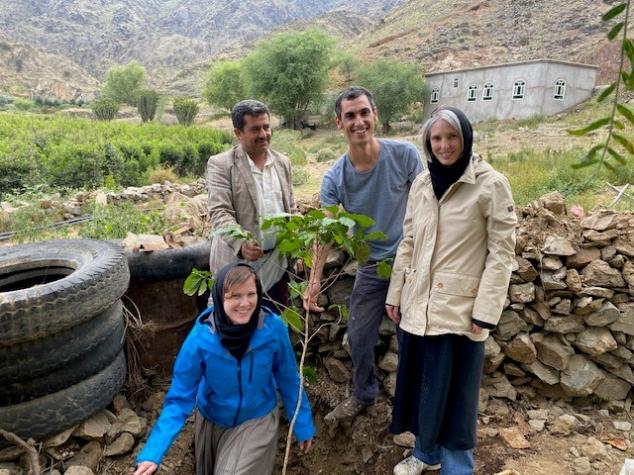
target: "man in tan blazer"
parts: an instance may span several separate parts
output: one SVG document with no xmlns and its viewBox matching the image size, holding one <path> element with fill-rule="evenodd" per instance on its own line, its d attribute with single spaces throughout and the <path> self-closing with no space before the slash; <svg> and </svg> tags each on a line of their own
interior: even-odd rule
<svg viewBox="0 0 634 475">
<path fill-rule="evenodd" d="M 227 264 L 240 260 L 248 262 L 258 271 L 263 287 L 270 300 L 287 305 L 288 299 L 286 264 L 275 248 L 275 237 L 273 233 L 261 230 L 261 224 L 266 217 L 295 211 L 295 205 L 292 189 L 291 165 L 287 157 L 270 149 L 271 132 L 270 123 L 270 112 L 265 104 L 254 100 L 242 100 L 232 108 L 232 119 L 235 135 L 239 143 L 228 151 L 211 157 L 208 161 L 206 179 L 208 194 L 208 208 L 214 231 L 228 225 L 238 225 L 253 235 L 252 241 L 215 234 L 212 238 L 210 258 L 210 270 L 214 273 Z"/>
</svg>

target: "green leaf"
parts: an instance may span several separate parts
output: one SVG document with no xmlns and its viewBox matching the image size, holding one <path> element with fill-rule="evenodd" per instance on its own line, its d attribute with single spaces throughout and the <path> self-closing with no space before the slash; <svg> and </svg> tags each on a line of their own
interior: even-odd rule
<svg viewBox="0 0 634 475">
<path fill-rule="evenodd" d="M 248 241 L 252 241 L 253 237 L 252 233 L 244 229 L 240 225 L 234 224 L 228 224 L 221 227 L 215 230 L 213 234 L 220 236 L 225 236 L 237 239 L 244 239 Z"/>
<path fill-rule="evenodd" d="M 576 136 L 581 136 L 585 135 L 591 131 L 595 130 L 606 125 L 611 121 L 609 117 L 604 118 L 600 119 L 593 122 L 584 128 L 583 129 L 569 130 L 566 131 L 571 135 Z"/>
<path fill-rule="evenodd" d="M 368 241 L 381 240 L 386 240 L 387 236 L 384 232 L 380 231 L 373 231 L 365 235 L 365 239 Z"/>
<path fill-rule="evenodd" d="M 584 156 L 580 158 L 579 162 L 576 163 L 571 166 L 574 169 L 578 169 L 586 167 L 597 163 L 596 155 L 598 151 L 604 148 L 605 144 L 601 143 L 592 147 Z"/>
<path fill-rule="evenodd" d="M 303 297 L 304 292 L 309 282 L 305 281 L 301 282 L 296 281 L 292 281 L 288 283 L 291 298 L 298 298 Z"/>
<path fill-rule="evenodd" d="M 617 173 L 617 169 L 612 164 L 607 161 L 604 160 L 602 163 L 603 165 L 604 166 L 614 173 Z"/>
<path fill-rule="evenodd" d="M 358 226 L 362 228 L 366 228 L 370 227 L 375 224 L 375 222 L 371 217 L 361 214 L 350 214 L 349 217 L 355 221 Z"/>
<path fill-rule="evenodd" d="M 587 167 L 595 164 L 599 161 L 597 159 L 593 159 L 593 160 L 580 161 L 571 165 L 571 168 L 575 169 L 575 170 Z"/>
<path fill-rule="evenodd" d="M 629 154 L 634 155 L 634 146 L 631 141 L 630 141 L 624 136 L 615 132 L 613 132 L 612 136 L 616 142 L 618 142 Z"/>
<path fill-rule="evenodd" d="M 602 17 L 603 22 L 604 21 L 608 21 L 624 11 L 627 5 L 626 3 L 622 3 L 622 4 L 617 5 L 612 8 L 605 13 Z"/>
<path fill-rule="evenodd" d="M 618 162 L 623 165 L 626 165 L 627 161 L 626 161 L 625 157 L 609 146 L 606 151 Z"/>
<path fill-rule="evenodd" d="M 298 312 L 294 309 L 289 307 L 282 311 L 281 317 L 283 321 L 287 323 L 295 332 L 301 333 L 302 329 L 302 318 Z"/>
<path fill-rule="evenodd" d="M 348 321 L 349 317 L 349 311 L 347 306 L 342 304 L 331 304 L 328 308 L 328 310 L 337 310 L 340 316 L 344 321 Z"/>
<path fill-rule="evenodd" d="M 620 22 L 612 27 L 608 33 L 607 36 L 609 40 L 613 40 L 619 33 L 623 27 L 624 26 L 624 22 Z"/>
<path fill-rule="evenodd" d="M 616 119 L 614 119 L 613 123 L 614 127 L 620 130 L 622 130 L 626 127 L 625 126 L 620 120 Z"/>
<path fill-rule="evenodd" d="M 615 89 L 616 83 L 612 83 L 612 84 L 602 91 L 600 95 L 598 96 L 597 101 L 600 102 L 604 101 L 614 90 Z"/>
<path fill-rule="evenodd" d="M 183 292 L 189 296 L 193 296 L 197 293 L 199 285 L 201 278 L 199 274 L 194 272 L 198 269 L 193 269 L 189 276 L 186 279 L 183 285 Z"/>
<path fill-rule="evenodd" d="M 629 38 L 625 38 L 622 43 L 622 47 L 626 54 L 630 62 L 630 64 L 634 66 L 634 45 L 630 39 Z"/>
<path fill-rule="evenodd" d="M 378 276 L 385 279 L 389 279 L 391 275 L 392 271 L 392 266 L 389 261 L 385 260 L 379 262 L 376 269 L 376 272 Z"/>
<path fill-rule="evenodd" d="M 204 279 L 201 279 L 200 285 L 198 289 L 198 296 L 202 296 L 207 290 L 208 286 L 208 284 L 207 280 L 203 278 Z"/>
<path fill-rule="evenodd" d="M 621 104 L 617 104 L 616 106 L 619 113 L 625 118 L 633 125 L 634 125 L 634 114 L 630 109 L 625 106 Z"/>
<path fill-rule="evenodd" d="M 356 223 L 355 220 L 352 219 L 345 216 L 340 216 L 337 221 L 347 227 L 350 228 L 354 227 Z"/>
<path fill-rule="evenodd" d="M 307 383 L 310 384 L 316 384 L 318 381 L 318 376 L 316 370 L 312 367 L 308 366 L 304 366 L 303 369 L 303 376 Z"/>
</svg>

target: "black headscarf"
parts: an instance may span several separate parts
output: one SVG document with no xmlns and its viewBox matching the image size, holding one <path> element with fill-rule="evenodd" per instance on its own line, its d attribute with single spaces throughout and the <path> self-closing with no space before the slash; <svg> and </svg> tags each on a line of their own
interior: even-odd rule
<svg viewBox="0 0 634 475">
<path fill-rule="evenodd" d="M 219 270 L 215 276 L 215 281 L 211 291 L 214 307 L 214 312 L 213 316 L 216 328 L 220 336 L 221 343 L 237 360 L 241 360 L 248 348 L 251 338 L 257 327 L 261 305 L 262 297 L 262 289 L 260 281 L 255 272 L 249 265 L 242 263 L 235 263 L 226 266 Z M 254 311 L 249 320 L 246 324 L 234 324 L 227 315 L 224 309 L 224 285 L 227 274 L 232 270 L 240 266 L 247 267 L 252 270 L 256 281 L 257 296 L 258 300 Z"/>
<path fill-rule="evenodd" d="M 430 124 L 435 123 L 443 111 L 448 111 L 454 114 L 457 118 L 459 122 L 461 130 L 457 131 L 462 135 L 463 151 L 457 162 L 450 166 L 446 166 L 440 163 L 437 158 L 433 155 L 430 140 L 430 134 L 431 126 L 425 127 L 425 146 L 428 157 L 428 168 L 430 173 L 435 196 L 439 200 L 451 185 L 461 177 L 469 163 L 472 154 L 473 136 L 473 130 L 471 124 L 464 113 L 458 109 L 453 107 L 444 106 L 433 113 L 430 119 Z"/>
</svg>

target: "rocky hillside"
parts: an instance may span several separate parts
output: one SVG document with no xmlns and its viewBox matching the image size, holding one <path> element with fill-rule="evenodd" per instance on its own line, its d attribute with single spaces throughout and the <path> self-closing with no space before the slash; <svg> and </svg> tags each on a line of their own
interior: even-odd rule
<svg viewBox="0 0 634 475">
<path fill-rule="evenodd" d="M 586 62 L 600 65 L 602 69 L 599 82 L 613 75 L 616 63 L 616 48 L 609 46 L 606 37 L 607 30 L 600 17 L 615 1 L 600 2 L 595 0 L 572 0 L 565 2 L 554 2 L 547 0 L 528 0 L 520 2 L 515 0 L 409 0 L 406 4 L 390 13 L 376 28 L 366 31 L 357 41 L 366 58 L 389 57 L 406 61 L 423 63 L 427 71 L 439 71 L 506 62 L 543 58 Z"/>
<path fill-rule="evenodd" d="M 0 40 L 28 44 L 39 49 L 71 58 L 97 78 L 101 78 L 108 67 L 137 59 L 155 74 L 166 75 L 194 62 L 217 55 L 228 48 L 251 44 L 262 35 L 290 22 L 318 17 L 336 10 L 349 8 L 346 0 L 252 0 L 247 2 L 239 0 L 120 0 L 114 1 L 98 0 L 47 1 L 37 0 L 0 0 Z M 402 4 L 404 0 L 362 0 L 354 3 L 354 12 L 362 18 L 382 16 L 393 7 Z"/>
<path fill-rule="evenodd" d="M 0 41 L 0 92 L 12 95 L 25 97 L 32 96 L 53 97 L 68 101 L 72 99 L 92 100 L 98 87 L 98 81 L 81 67 L 65 56 L 45 52 L 26 45 L 17 45 Z"/>
</svg>

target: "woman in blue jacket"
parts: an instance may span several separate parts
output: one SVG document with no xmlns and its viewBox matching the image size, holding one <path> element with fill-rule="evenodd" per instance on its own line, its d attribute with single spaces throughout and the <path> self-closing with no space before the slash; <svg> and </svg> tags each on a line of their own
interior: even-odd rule
<svg viewBox="0 0 634 475">
<path fill-rule="evenodd" d="M 226 266 L 217 273 L 211 296 L 216 305 L 207 309 L 201 314 L 182 347 L 176 359 L 171 387 L 166 396 L 162 412 L 137 460 L 137 468 L 133 475 L 150 475 L 156 471 L 164 455 L 195 407 L 195 454 L 197 475 L 222 474 L 257 475 L 273 473 L 279 420 L 278 415 L 276 389 L 280 392 L 289 421 L 295 409 L 299 391 L 299 375 L 287 328 L 280 317 L 261 305 L 262 291 L 259 280 L 251 266 L 239 263 Z M 315 430 L 306 393 L 302 389 L 302 401 L 294 432 L 301 449 L 306 452 L 310 449 Z"/>
</svg>

